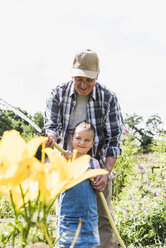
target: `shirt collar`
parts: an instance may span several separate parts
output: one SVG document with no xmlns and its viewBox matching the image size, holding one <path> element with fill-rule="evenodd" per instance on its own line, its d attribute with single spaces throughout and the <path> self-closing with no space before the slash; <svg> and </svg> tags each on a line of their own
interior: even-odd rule
<svg viewBox="0 0 166 248">
<path fill-rule="evenodd" d="M 90 92 L 90 97 L 92 97 L 95 101 L 96 99 L 96 85 L 95 85 L 91 93 Z"/>
<path fill-rule="evenodd" d="M 75 90 L 73 81 L 71 81 L 70 95 L 71 98 L 73 96 L 71 95 L 76 95 L 76 90 Z"/>
</svg>

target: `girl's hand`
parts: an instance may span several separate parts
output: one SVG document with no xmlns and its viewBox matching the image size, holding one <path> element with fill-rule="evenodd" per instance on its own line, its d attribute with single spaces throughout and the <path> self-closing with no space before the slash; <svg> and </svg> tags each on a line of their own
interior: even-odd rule
<svg viewBox="0 0 166 248">
<path fill-rule="evenodd" d="M 66 159 L 71 159 L 73 155 L 72 152 L 71 152 L 67 150 L 66 150 L 63 155 L 64 155 Z"/>
</svg>

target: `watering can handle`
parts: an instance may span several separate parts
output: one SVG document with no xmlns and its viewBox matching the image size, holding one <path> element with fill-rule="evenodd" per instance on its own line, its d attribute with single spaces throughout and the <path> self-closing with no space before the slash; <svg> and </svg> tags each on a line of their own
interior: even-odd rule
<svg viewBox="0 0 166 248">
<path fill-rule="evenodd" d="M 63 154 L 64 154 L 65 150 L 56 143 L 54 145 L 55 148 Z"/>
</svg>

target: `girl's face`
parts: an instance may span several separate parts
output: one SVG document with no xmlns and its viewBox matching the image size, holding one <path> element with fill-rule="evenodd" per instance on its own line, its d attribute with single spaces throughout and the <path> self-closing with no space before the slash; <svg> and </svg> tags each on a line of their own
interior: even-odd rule
<svg viewBox="0 0 166 248">
<path fill-rule="evenodd" d="M 81 156 L 87 154 L 88 152 L 92 147 L 94 143 L 94 134 L 92 130 L 82 130 L 78 127 L 79 128 L 76 128 L 74 135 L 72 137 L 72 142 L 73 148 L 77 150 L 78 151 L 77 155 Z"/>
</svg>

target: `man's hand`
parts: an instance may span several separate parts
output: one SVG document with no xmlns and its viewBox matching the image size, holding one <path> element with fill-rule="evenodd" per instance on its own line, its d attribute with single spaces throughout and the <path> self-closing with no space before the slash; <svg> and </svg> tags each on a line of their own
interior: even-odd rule
<svg viewBox="0 0 166 248">
<path fill-rule="evenodd" d="M 50 132 L 51 133 L 47 133 L 47 135 L 48 139 L 46 143 L 46 147 L 53 147 L 56 142 L 57 142 L 57 138 L 56 135 Z"/>
<path fill-rule="evenodd" d="M 106 186 L 107 181 L 108 179 L 108 175 L 99 175 L 94 178 L 94 181 L 91 182 L 94 189 L 97 191 L 103 192 Z"/>
<path fill-rule="evenodd" d="M 103 192 L 106 186 L 107 181 L 110 173 L 112 170 L 115 163 L 117 159 L 118 158 L 110 157 L 106 157 L 105 166 L 104 164 L 104 169 L 108 170 L 109 173 L 106 175 L 100 175 L 94 178 L 94 181 L 92 183 L 93 188 L 98 191 Z"/>
</svg>

